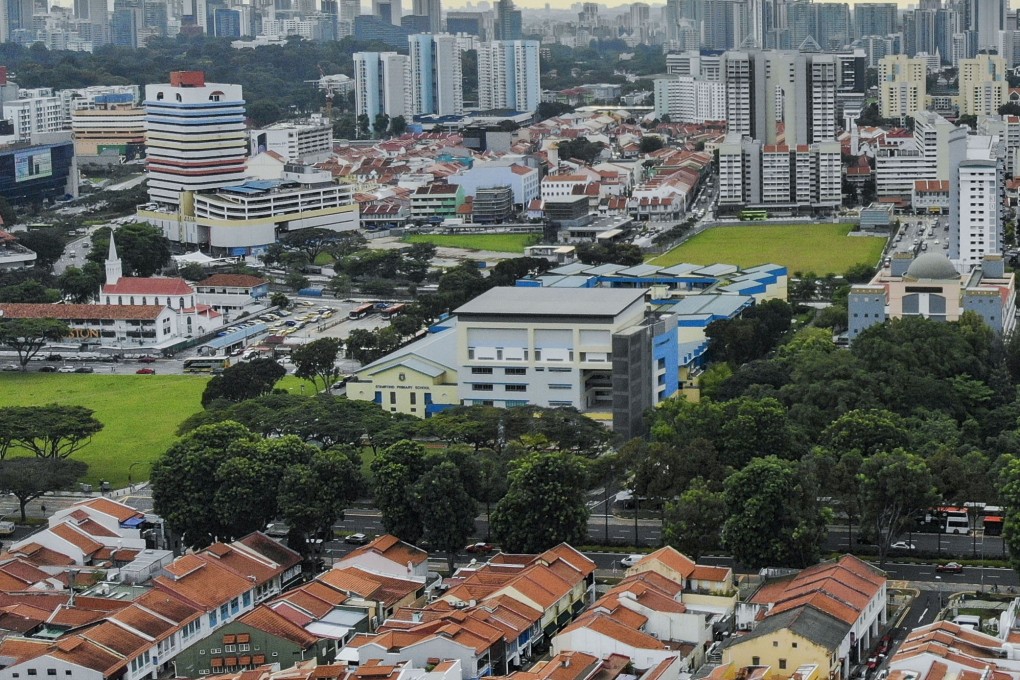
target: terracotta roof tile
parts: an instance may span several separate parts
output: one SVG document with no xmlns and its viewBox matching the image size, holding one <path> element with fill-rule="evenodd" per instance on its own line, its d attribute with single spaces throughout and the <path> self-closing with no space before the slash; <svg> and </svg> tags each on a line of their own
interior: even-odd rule
<svg viewBox="0 0 1020 680">
<path fill-rule="evenodd" d="M 316 644 L 317 638 L 270 608 L 265 606 L 259 606 L 242 616 L 239 621 L 257 629 L 289 641 L 306 649 Z"/>
<path fill-rule="evenodd" d="M 0 309 L 7 318 L 50 318 L 68 321 L 79 319 L 101 319 L 114 320 L 121 319 L 144 320 L 156 320 L 163 311 L 165 307 L 154 305 L 105 305 L 83 304 L 44 304 L 22 303 L 1 303 Z"/>
<path fill-rule="evenodd" d="M 103 294 L 126 295 L 189 295 L 194 293 L 194 288 L 183 279 L 175 277 L 123 277 L 113 284 L 105 284 L 102 289 Z"/>
</svg>

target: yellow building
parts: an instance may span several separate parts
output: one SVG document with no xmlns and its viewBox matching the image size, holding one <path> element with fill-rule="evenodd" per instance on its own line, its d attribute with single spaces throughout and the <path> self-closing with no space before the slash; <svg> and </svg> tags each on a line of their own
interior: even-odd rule
<svg viewBox="0 0 1020 680">
<path fill-rule="evenodd" d="M 347 398 L 374 402 L 388 412 L 401 413 L 423 418 L 460 403 L 456 359 L 455 322 L 450 320 L 447 327 L 359 369 L 355 374 L 355 378 L 346 385 Z"/>
<path fill-rule="evenodd" d="M 912 57 L 901 55 L 887 55 L 878 62 L 878 79 L 880 90 L 880 105 L 882 118 L 914 117 L 918 111 L 925 109 L 926 89 L 926 60 Z"/>
<path fill-rule="evenodd" d="M 959 63 L 959 115 L 997 115 L 999 107 L 1008 102 L 1009 88 L 1007 78 L 1007 65 L 1004 58 L 996 55 L 981 54 L 972 59 L 962 59 Z"/>
</svg>

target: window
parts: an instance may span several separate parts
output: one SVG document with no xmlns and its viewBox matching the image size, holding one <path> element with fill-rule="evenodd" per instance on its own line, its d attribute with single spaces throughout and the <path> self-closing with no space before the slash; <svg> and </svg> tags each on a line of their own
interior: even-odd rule
<svg viewBox="0 0 1020 680">
<path fill-rule="evenodd" d="M 243 603 L 245 607 L 251 606 L 252 597 L 251 592 L 247 592 L 243 594 Z"/>
<path fill-rule="evenodd" d="M 471 373 L 477 375 L 490 375 L 493 373 L 493 369 L 490 367 L 474 367 L 471 369 Z"/>
<path fill-rule="evenodd" d="M 548 388 L 555 390 L 567 390 L 571 389 L 571 385 L 567 384 L 550 384 Z"/>
<path fill-rule="evenodd" d="M 507 384 L 504 389 L 508 392 L 527 392 L 527 385 L 523 384 Z"/>
<path fill-rule="evenodd" d="M 417 402 L 416 396 L 417 397 L 416 393 L 412 392 L 409 394 L 410 404 L 414 406 Z"/>
<path fill-rule="evenodd" d="M 48 669 L 47 670 L 47 675 L 50 676 L 56 676 L 57 672 L 55 668 L 50 668 Z"/>
<path fill-rule="evenodd" d="M 760 665 L 760 657 L 756 656 L 753 656 L 751 666 L 756 666 Z"/>
<path fill-rule="evenodd" d="M 389 403 L 392 405 L 396 404 L 396 392 L 392 390 L 389 394 Z"/>
<path fill-rule="evenodd" d="M 238 645 L 238 651 L 243 652 L 250 651 L 250 644 L 242 644 Z"/>
<path fill-rule="evenodd" d="M 778 647 L 779 644 L 777 640 L 774 640 L 773 643 L 773 647 Z"/>
<path fill-rule="evenodd" d="M 35 669 L 28 669 L 27 674 L 30 676 L 36 676 L 37 674 L 37 670 Z"/>
<path fill-rule="evenodd" d="M 225 645 L 223 649 L 224 649 L 224 652 L 236 652 L 236 645 Z M 774 643 L 777 644 L 779 643 Z"/>
<path fill-rule="evenodd" d="M 504 375 L 526 375 L 527 369 L 523 368 L 504 368 Z"/>
<path fill-rule="evenodd" d="M 779 659 L 779 669 L 783 670 L 787 668 L 787 661 L 788 660 L 780 658 L 782 659 Z"/>
<path fill-rule="evenodd" d="M 475 391 L 493 391 L 493 384 L 473 384 L 471 388 Z"/>
<path fill-rule="evenodd" d="M 792 646 L 793 648 L 797 648 L 798 647 L 798 643 L 796 642 L 792 642 Z"/>
</svg>

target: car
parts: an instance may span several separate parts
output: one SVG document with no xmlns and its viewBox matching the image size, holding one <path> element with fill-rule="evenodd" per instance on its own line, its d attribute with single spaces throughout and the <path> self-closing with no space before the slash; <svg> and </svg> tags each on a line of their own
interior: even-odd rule
<svg viewBox="0 0 1020 680">
<path fill-rule="evenodd" d="M 156 370 L 152 368 L 143 368 L 136 370 L 135 374 L 144 375 L 152 375 L 156 374 Z"/>
<path fill-rule="evenodd" d="M 39 368 L 39 372 L 50 373 L 57 371 L 57 367 L 50 365 L 45 365 Z"/>
<path fill-rule="evenodd" d="M 295 326 L 300 322 L 292 320 L 287 320 L 289 321 L 285 321 L 283 325 L 287 326 L 288 327 L 293 327 Z"/>
<path fill-rule="evenodd" d="M 641 554 L 632 554 L 625 557 L 620 560 L 620 564 L 625 567 L 629 567 L 633 566 L 645 556 Z"/>
<path fill-rule="evenodd" d="M 347 536 L 343 541 L 348 544 L 361 545 L 366 545 L 369 541 L 368 537 L 363 533 L 355 533 Z"/>
<path fill-rule="evenodd" d="M 867 663 L 867 667 L 868 671 L 872 671 L 876 669 L 880 662 L 879 656 L 868 657 Z"/>
<path fill-rule="evenodd" d="M 58 368 L 57 371 L 59 373 L 75 373 L 75 366 L 65 365 Z"/>
<path fill-rule="evenodd" d="M 147 364 L 150 363 L 154 363 L 158 360 L 156 358 L 148 355 L 144 355 L 138 359 L 139 363 L 143 363 Z"/>
<path fill-rule="evenodd" d="M 230 354 L 230 356 L 235 357 L 241 356 L 244 352 L 244 348 L 240 348 L 233 350 Z"/>
<path fill-rule="evenodd" d="M 468 545 L 465 549 L 465 552 L 483 554 L 491 552 L 496 547 L 491 544 L 483 542 L 479 542 Z"/>
<path fill-rule="evenodd" d="M 11 371 L 19 371 L 20 367 L 15 364 L 9 363 L 3 365 L 1 370 L 10 372 Z"/>
<path fill-rule="evenodd" d="M 961 574 L 963 571 L 963 565 L 957 562 L 950 562 L 937 565 L 935 569 L 936 573 L 948 573 Z"/>
<path fill-rule="evenodd" d="M 916 548 L 914 544 L 906 541 L 898 541 L 889 545 L 890 549 L 899 550 L 915 550 Z"/>
<path fill-rule="evenodd" d="M 87 374 L 94 373 L 94 369 L 90 366 L 81 366 L 74 369 L 74 373 Z"/>
</svg>

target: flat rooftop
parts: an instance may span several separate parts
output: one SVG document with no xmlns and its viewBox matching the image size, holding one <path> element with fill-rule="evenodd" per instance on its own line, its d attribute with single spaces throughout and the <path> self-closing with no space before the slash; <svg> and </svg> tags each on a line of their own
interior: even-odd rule
<svg viewBox="0 0 1020 680">
<path fill-rule="evenodd" d="M 473 315 L 576 317 L 581 316 L 614 316 L 622 312 L 638 300 L 643 300 L 645 293 L 644 289 L 618 289 L 596 288 L 587 289 L 530 287 L 498 287 L 489 290 L 455 310 L 454 314 L 463 319 Z"/>
</svg>

